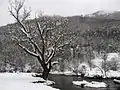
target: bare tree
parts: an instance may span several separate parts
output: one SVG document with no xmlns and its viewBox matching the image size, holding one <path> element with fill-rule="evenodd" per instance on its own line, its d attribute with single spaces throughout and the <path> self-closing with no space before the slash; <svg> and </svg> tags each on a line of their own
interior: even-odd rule
<svg viewBox="0 0 120 90">
<path fill-rule="evenodd" d="M 25 51 L 29 54 L 33 56 L 38 60 L 41 65 L 43 69 L 42 76 L 45 79 L 47 79 L 48 76 L 53 64 L 54 64 L 53 59 L 56 53 L 57 52 L 63 47 L 71 42 L 70 38 L 67 38 L 67 37 L 72 34 L 68 34 L 67 23 L 68 25 L 68 19 L 64 18 L 65 17 L 55 16 L 43 16 L 41 13 L 38 17 L 36 16 L 34 20 L 30 21 L 31 20 L 26 20 L 30 15 L 30 13 L 31 11 L 24 8 L 24 2 L 22 1 L 15 1 L 13 4 L 13 1 L 10 5 L 9 10 L 10 13 L 14 18 L 17 22 L 17 24 L 16 26 L 19 32 L 19 34 L 21 34 L 21 38 L 20 35 L 15 36 L 14 37 L 17 41 L 19 46 Z"/>
</svg>

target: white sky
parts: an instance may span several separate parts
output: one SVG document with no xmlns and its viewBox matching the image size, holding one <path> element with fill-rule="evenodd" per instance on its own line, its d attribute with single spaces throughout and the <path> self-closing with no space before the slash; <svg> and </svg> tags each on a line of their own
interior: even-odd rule
<svg viewBox="0 0 120 90">
<path fill-rule="evenodd" d="M 120 11 L 120 0 L 25 0 L 25 3 L 27 7 L 31 7 L 32 11 L 32 15 L 34 15 L 35 12 L 42 11 L 46 14 L 53 15 L 53 14 L 57 15 L 68 16 L 78 15 L 85 14 L 89 14 L 95 12 L 99 10 L 112 11 Z M 9 0 L 0 0 L 0 26 L 5 25 L 12 22 L 13 20 L 11 16 L 9 15 L 8 10 L 8 2 Z M 10 0 L 12 1 L 13 1 L 15 0 Z"/>
</svg>

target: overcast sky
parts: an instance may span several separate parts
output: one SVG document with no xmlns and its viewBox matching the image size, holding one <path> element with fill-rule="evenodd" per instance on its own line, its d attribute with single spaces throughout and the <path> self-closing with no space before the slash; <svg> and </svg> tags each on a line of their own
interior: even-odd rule
<svg viewBox="0 0 120 90">
<path fill-rule="evenodd" d="M 34 15 L 35 12 L 43 11 L 46 14 L 52 15 L 56 14 L 54 15 L 69 16 L 85 14 L 89 14 L 95 12 L 99 10 L 112 11 L 120 11 L 120 0 L 25 0 L 25 4 L 27 7 L 31 7 L 32 11 L 32 15 Z M 13 20 L 11 16 L 9 15 L 8 10 L 8 2 L 9 0 L 0 0 L 0 26 L 1 26 L 11 23 Z M 11 0 L 12 1 L 14 0 Z"/>
</svg>

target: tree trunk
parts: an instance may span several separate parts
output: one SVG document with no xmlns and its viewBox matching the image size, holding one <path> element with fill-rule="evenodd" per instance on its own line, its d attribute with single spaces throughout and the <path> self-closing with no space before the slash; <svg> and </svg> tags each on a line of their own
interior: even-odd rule
<svg viewBox="0 0 120 90">
<path fill-rule="evenodd" d="M 40 60 L 40 57 L 37 57 L 37 58 L 43 69 L 42 76 L 41 77 L 46 80 L 47 80 L 48 76 L 52 66 L 50 65 L 49 69 L 46 64 Z"/>
<path fill-rule="evenodd" d="M 47 80 L 50 70 L 46 68 L 45 67 L 42 73 L 42 78 L 46 80 Z"/>
</svg>

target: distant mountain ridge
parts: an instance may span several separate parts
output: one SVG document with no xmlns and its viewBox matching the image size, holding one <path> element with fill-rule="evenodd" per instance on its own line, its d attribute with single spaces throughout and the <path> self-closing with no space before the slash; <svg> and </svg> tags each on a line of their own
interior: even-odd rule
<svg viewBox="0 0 120 90">
<path fill-rule="evenodd" d="M 113 12 L 108 11 L 104 11 L 100 10 L 102 11 L 98 11 L 94 13 L 85 15 L 85 17 L 88 17 L 100 19 L 111 19 L 120 20 L 120 11 L 111 11 Z"/>
</svg>

